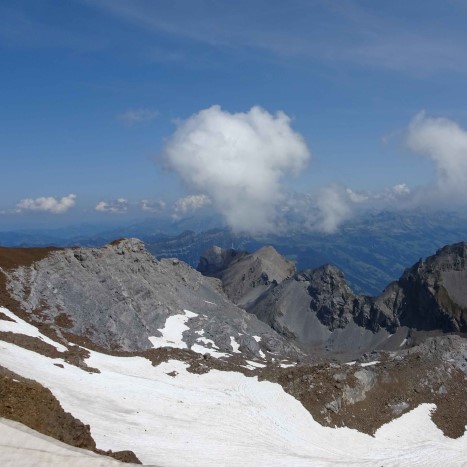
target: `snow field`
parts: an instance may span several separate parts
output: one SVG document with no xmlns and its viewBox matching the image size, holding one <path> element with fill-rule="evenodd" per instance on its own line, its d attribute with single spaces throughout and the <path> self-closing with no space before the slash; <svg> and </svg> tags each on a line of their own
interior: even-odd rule
<svg viewBox="0 0 467 467">
<path fill-rule="evenodd" d="M 313 465 L 440 465 L 464 465 L 467 457 L 467 436 L 454 440 L 444 437 L 429 417 L 433 406 L 426 404 L 382 427 L 374 438 L 347 428 L 326 428 L 318 424 L 296 399 L 286 394 L 279 385 L 246 377 L 240 373 L 213 371 L 203 375 L 189 374 L 183 361 L 172 361 L 153 367 L 149 361 L 140 357 L 116 357 L 92 352 L 87 365 L 101 369 L 101 374 L 91 374 L 62 362 L 65 368 L 61 369 L 52 364 L 62 359 L 51 359 L 8 343 L 0 342 L 0 364 L 19 374 L 36 380 L 52 391 L 65 409 L 91 427 L 91 432 L 99 448 L 116 450 L 131 449 L 145 463 L 165 466 L 270 465 L 308 466 Z M 166 374 L 173 371 L 179 373 L 175 378 Z"/>
<path fill-rule="evenodd" d="M 14 322 L 0 319 L 0 332 L 12 332 L 17 334 L 21 334 L 36 338 L 38 338 L 44 342 L 55 347 L 58 351 L 63 352 L 67 350 L 66 347 L 56 342 L 44 335 L 35 327 L 27 323 L 23 320 L 4 307 L 0 307 L 0 311 L 5 315 L 14 320 Z"/>
<path fill-rule="evenodd" d="M 70 467 L 115 467 L 122 466 L 121 463 L 108 457 L 95 454 L 87 450 L 76 448 L 63 443 L 30 429 L 22 424 L 9 420 L 0 418 L 0 463 L 4 466 L 12 466 L 33 467 L 42 466 L 61 467 L 65 466 Z"/>
<path fill-rule="evenodd" d="M 155 366 L 142 357 L 115 357 L 91 351 L 86 364 L 100 369 L 101 373 L 89 373 L 66 363 L 60 358 L 53 359 L 0 340 L 0 364 L 14 372 L 37 381 L 52 391 L 64 408 L 89 426 L 98 448 L 117 450 L 131 449 L 144 463 L 165 466 L 251 466 L 367 465 L 372 466 L 451 466 L 467 465 L 467 435 L 455 440 L 445 437 L 429 417 L 434 405 L 425 404 L 381 427 L 373 437 L 348 428 L 330 428 L 319 425 L 297 400 L 285 393 L 280 385 L 247 377 L 240 373 L 212 370 L 205 375 L 187 373 L 185 363 L 175 360 Z M 164 326 L 163 339 L 181 344 L 180 331 L 194 313 L 186 312 Z M 5 309 L 16 323 L 9 323 L 14 332 L 38 333 Z M 13 450 L 0 450 L 0 459 Z M 0 433 L 12 433 L 0 424 Z M 63 363 L 63 369 L 53 363 Z M 177 376 L 168 376 L 175 371 Z"/>
</svg>

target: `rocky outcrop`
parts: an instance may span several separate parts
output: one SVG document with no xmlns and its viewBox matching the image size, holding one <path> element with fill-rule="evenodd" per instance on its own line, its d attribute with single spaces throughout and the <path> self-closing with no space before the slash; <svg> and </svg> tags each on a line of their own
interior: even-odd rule
<svg viewBox="0 0 467 467">
<path fill-rule="evenodd" d="M 327 365 L 317 365 L 310 367 L 302 365 L 280 371 L 265 369 L 260 377 L 279 382 L 287 392 L 297 398 L 319 423 L 330 426 L 348 426 L 372 435 L 384 424 L 415 408 L 422 403 L 433 403 L 436 407 L 432 416 L 433 420 L 446 436 L 457 438 L 464 434 L 467 421 L 466 387 L 465 380 L 467 373 L 467 340 L 455 335 L 444 335 L 425 339 L 423 344 L 407 349 L 400 349 L 396 352 L 374 352 L 359 359 L 355 362 L 340 364 L 335 361 Z"/>
<path fill-rule="evenodd" d="M 390 348 L 400 345 L 403 334 L 399 329 L 410 329 L 419 331 L 467 332 L 467 270 L 466 265 L 467 247 L 464 242 L 442 248 L 434 255 L 406 270 L 398 282 L 391 283 L 377 298 L 355 294 L 346 283 L 343 273 L 334 265 L 325 265 L 316 269 L 303 271 L 270 288 L 245 307 L 280 333 L 308 348 L 327 348 L 334 351 L 355 348 L 370 349 L 384 344 Z M 399 331 L 399 338 L 393 338 L 389 346 L 388 339 Z"/>
<path fill-rule="evenodd" d="M 223 289 L 230 300 L 243 307 L 257 298 L 263 293 L 292 275 L 296 272 L 293 262 L 287 260 L 272 247 L 266 246 L 251 254 L 231 249 L 224 249 L 214 246 L 207 250 L 200 259 L 197 270 L 206 275 L 218 278 L 222 281 Z"/>
<path fill-rule="evenodd" d="M 402 326 L 421 331 L 467 332 L 467 246 L 466 242 L 462 242 L 444 247 L 436 252 L 436 254 L 418 262 L 406 270 L 398 281 L 390 284 L 381 295 L 375 298 L 373 307 L 376 311 L 385 315 L 389 318 L 388 327 L 396 328 Z"/>
<path fill-rule="evenodd" d="M 196 269 L 204 275 L 207 276 L 220 278 L 225 270 L 234 262 L 249 254 L 245 251 L 241 251 L 231 248 L 222 248 L 218 246 L 212 246 L 206 250 L 200 258 Z"/>
<path fill-rule="evenodd" d="M 331 356 L 345 360 L 357 358 L 365 352 L 369 352 L 383 345 L 393 338 L 388 330 L 377 323 L 385 320 L 374 310 L 374 304 L 371 298 L 354 294 L 347 284 L 341 271 L 332 265 L 326 265 L 319 268 L 301 272 L 273 287 L 249 305 L 246 309 L 268 324 L 279 333 L 294 342 L 307 352 L 317 355 Z M 397 347 L 404 337 L 397 336 Z"/>
<path fill-rule="evenodd" d="M 164 259 L 159 261 L 149 254 L 141 241 L 134 239 L 122 239 L 99 249 L 75 248 L 52 251 L 38 261 L 7 270 L 7 291 L 28 314 L 30 320 L 46 324 L 61 335 L 70 334 L 88 339 L 100 347 L 114 351 L 137 351 L 151 348 L 150 336 L 159 337 L 168 317 L 190 310 L 198 315 L 187 320 L 187 329 L 183 334 L 183 340 L 189 348 L 203 335 L 217 346 L 220 351 L 232 351 L 231 337 L 241 341 L 243 351 L 253 355 L 259 355 L 262 347 L 296 354 L 294 348 L 268 326 L 231 303 L 222 291 L 220 282 L 216 279 L 205 277 L 186 264 L 176 259 Z M 253 336 L 260 336 L 260 346 Z"/>
<path fill-rule="evenodd" d="M 412 267 L 406 270 L 398 282 L 398 286 L 402 289 L 404 300 L 396 308 L 395 313 L 398 317 L 401 324 L 414 328 L 424 330 L 440 329 L 447 332 L 467 332 L 467 244 L 463 242 L 442 248 L 434 255 L 425 260 L 421 260 Z"/>
<path fill-rule="evenodd" d="M 310 297 L 310 309 L 315 312 L 320 321 L 332 330 L 345 327 L 353 318 L 355 310 L 359 305 L 359 298 L 352 291 L 345 281 L 343 272 L 333 265 L 325 265 L 317 269 L 304 271 L 299 276 L 300 280 L 304 280 L 308 283 L 307 290 Z"/>
</svg>

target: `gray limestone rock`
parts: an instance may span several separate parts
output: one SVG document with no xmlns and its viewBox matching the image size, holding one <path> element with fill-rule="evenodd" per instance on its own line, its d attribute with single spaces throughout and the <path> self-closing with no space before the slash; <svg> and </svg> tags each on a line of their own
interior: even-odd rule
<svg viewBox="0 0 467 467">
<path fill-rule="evenodd" d="M 243 307 L 254 300 L 273 285 L 279 283 L 296 272 L 294 264 L 283 257 L 272 247 L 266 246 L 251 254 L 230 249 L 224 249 L 214 246 L 206 251 L 200 259 L 197 270 L 206 275 L 219 278 L 222 282 L 224 291 L 233 302 Z"/>
<path fill-rule="evenodd" d="M 403 357 L 409 355 L 422 355 L 432 360 L 445 362 L 462 371 L 467 375 L 467 339 L 457 335 L 442 335 L 440 336 L 430 337 L 426 338 L 423 342 L 409 349 L 404 350 L 399 353 Z"/>
<path fill-rule="evenodd" d="M 232 351 L 231 338 L 239 339 L 244 352 L 255 356 L 259 355 L 261 348 L 271 347 L 277 352 L 289 355 L 297 355 L 296 349 L 264 323 L 231 303 L 222 291 L 219 280 L 205 277 L 181 261 L 170 259 L 158 261 L 147 252 L 142 242 L 135 239 L 122 239 L 99 249 L 75 248 L 56 251 L 29 267 L 20 267 L 9 273 L 8 290 L 34 318 L 44 321 L 60 330 L 86 337 L 97 344 L 111 350 L 135 351 L 151 348 L 150 336 L 161 336 L 160 332 L 169 316 L 188 310 L 198 314 L 186 322 L 189 329 L 183 333 L 183 340 L 189 347 L 198 342 L 202 331 L 204 337 L 213 341 L 220 351 L 227 352 Z M 258 336 L 259 344 L 252 336 Z"/>
</svg>

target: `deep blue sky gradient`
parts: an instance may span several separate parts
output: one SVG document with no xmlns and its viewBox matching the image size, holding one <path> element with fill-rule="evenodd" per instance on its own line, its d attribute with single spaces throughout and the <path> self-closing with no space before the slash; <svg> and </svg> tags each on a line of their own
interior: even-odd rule
<svg viewBox="0 0 467 467">
<path fill-rule="evenodd" d="M 288 182 L 288 189 L 311 192 L 329 183 L 340 183 L 355 190 L 379 190 L 403 182 L 412 187 L 425 184 L 434 176 L 431 161 L 409 154 L 404 145 L 404 133 L 410 120 L 423 109 L 431 115 L 450 118 L 467 128 L 466 90 L 467 66 L 467 3 L 463 1 L 277 1 L 255 0 L 248 1 L 38 0 L 3 0 L 0 4 L 0 210 L 11 210 L 20 199 L 76 193 L 79 212 L 91 211 L 98 201 L 123 197 L 135 202 L 144 198 L 172 200 L 189 193 L 172 174 L 166 173 L 157 160 L 165 139 L 175 130 L 174 122 L 217 103 L 227 112 L 247 111 L 256 104 L 272 113 L 280 109 L 293 118 L 293 128 L 305 137 L 313 156 L 309 168 L 298 178 Z M 118 116 L 132 109 L 145 109 L 159 113 L 154 119 L 127 126 Z"/>
</svg>

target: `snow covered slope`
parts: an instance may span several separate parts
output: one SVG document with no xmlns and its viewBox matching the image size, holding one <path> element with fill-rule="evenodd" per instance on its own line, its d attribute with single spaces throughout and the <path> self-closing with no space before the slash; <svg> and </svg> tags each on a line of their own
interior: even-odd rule
<svg viewBox="0 0 467 467">
<path fill-rule="evenodd" d="M 299 401 L 284 392 L 280 385 L 238 373 L 213 370 L 205 374 L 188 373 L 186 363 L 173 360 L 153 366 L 147 358 L 113 356 L 91 351 L 86 363 L 91 367 L 99 369 L 101 373 L 92 373 L 67 363 L 61 358 L 51 358 L 0 340 L 0 365 L 18 374 L 35 380 L 52 391 L 65 409 L 91 427 L 91 433 L 99 449 L 132 450 L 143 463 L 166 466 L 271 465 L 309 466 L 314 465 L 467 465 L 467 435 L 457 439 L 446 438 L 432 421 L 430 415 L 433 405 L 425 404 L 380 428 L 373 437 L 348 428 L 328 428 L 317 423 Z M 4 465 L 9 451 L 1 449 L 0 462 Z"/>
<path fill-rule="evenodd" d="M 45 466 L 90 467 L 115 467 L 123 465 L 118 461 L 98 455 L 86 450 L 73 447 L 37 432 L 17 422 L 0 418 L 0 461 L 2 466 L 8 466 L 35 467 L 39 465 Z"/>
</svg>

